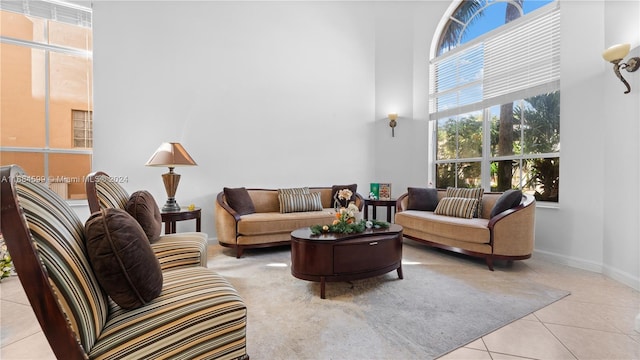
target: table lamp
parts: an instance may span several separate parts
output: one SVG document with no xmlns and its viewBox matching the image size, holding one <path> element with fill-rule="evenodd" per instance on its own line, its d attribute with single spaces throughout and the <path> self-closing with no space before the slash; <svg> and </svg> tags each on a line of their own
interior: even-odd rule
<svg viewBox="0 0 640 360">
<path fill-rule="evenodd" d="M 174 172 L 175 166 L 193 166 L 197 165 L 180 143 L 174 142 L 166 142 L 161 144 L 159 148 L 154 153 L 145 165 L 148 166 L 165 166 L 169 168 L 169 172 L 162 175 L 164 184 L 168 198 L 162 209 L 163 212 L 175 212 L 180 211 L 180 207 L 176 201 L 175 196 L 181 175 Z"/>
</svg>

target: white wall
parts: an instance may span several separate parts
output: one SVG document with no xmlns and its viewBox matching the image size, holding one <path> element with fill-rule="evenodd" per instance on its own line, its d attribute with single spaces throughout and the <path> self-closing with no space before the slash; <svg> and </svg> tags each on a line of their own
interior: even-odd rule
<svg viewBox="0 0 640 360">
<path fill-rule="evenodd" d="M 640 155 L 637 142 L 640 117 L 638 94 L 640 90 L 638 79 L 640 73 L 624 73 L 634 90 L 628 95 L 623 94 L 624 86 L 613 74 L 612 66 L 601 58 L 602 51 L 614 43 L 631 42 L 636 49 L 640 41 L 640 24 L 638 18 L 640 1 L 587 1 L 571 0 L 562 2 L 561 105 L 561 188 L 559 209 L 539 208 L 537 212 L 536 241 L 536 253 L 570 265 L 603 273 L 640 290 L 640 258 L 638 222 L 640 218 L 638 193 Z"/>
<path fill-rule="evenodd" d="M 145 167 L 144 163 L 162 141 L 180 141 L 198 163 L 197 167 L 175 169 L 183 176 L 176 197 L 181 205 L 194 204 L 203 208 L 203 230 L 214 238 L 213 205 L 215 196 L 224 186 L 273 188 L 289 186 L 358 183 L 360 192 L 366 195 L 370 181 L 392 181 L 394 196 L 403 193 L 407 184 L 422 184 L 426 176 L 426 162 L 418 160 L 426 154 L 425 132 L 427 105 L 427 51 L 430 35 L 429 27 L 439 19 L 443 11 L 429 11 L 433 5 L 425 3 L 346 2 L 95 2 L 94 9 L 95 138 L 93 168 L 113 175 L 128 176 L 127 190 L 148 189 L 162 203 L 166 198 L 160 177 L 162 169 Z M 396 137 L 392 139 L 386 122 L 387 104 L 397 105 L 400 118 Z M 193 224 L 178 222 L 179 230 L 192 229 Z"/>
<path fill-rule="evenodd" d="M 640 132 L 640 70 L 632 73 L 622 70 L 623 75 L 631 85 L 632 92 L 624 95 L 625 86 L 614 76 L 611 64 L 606 64 L 605 69 L 604 93 L 605 115 L 600 121 L 605 132 L 605 153 L 606 159 L 604 169 L 605 176 L 604 191 L 605 196 L 604 207 L 604 240 L 603 254 L 604 272 L 614 278 L 627 283 L 634 284 L 636 288 L 640 288 L 640 234 L 639 228 L 640 221 L 640 194 L 639 190 L 640 178 L 640 147 L 638 143 Z M 640 1 L 606 1 L 604 9 L 605 22 L 604 41 L 603 49 L 618 43 L 631 43 L 633 49 L 630 56 L 640 56 Z M 616 186 L 612 186 L 612 179 L 616 179 Z"/>
<path fill-rule="evenodd" d="M 593 1 L 569 1 L 561 3 L 561 149 L 560 172 L 560 195 L 558 208 L 539 208 L 537 212 L 536 241 L 536 249 L 542 253 L 548 252 L 562 258 L 562 262 L 601 272 L 603 237 L 603 199 L 604 173 L 599 169 L 595 169 L 594 164 L 603 164 L 604 160 L 601 120 L 605 113 L 602 103 L 603 94 L 602 75 L 606 64 L 601 57 L 604 35 L 603 2 Z M 587 22 L 591 26 L 582 26 Z M 584 106 L 592 103 L 596 106 Z"/>
<path fill-rule="evenodd" d="M 429 49 L 432 37 L 438 23 L 449 3 L 445 1 L 437 2 L 377 3 L 376 26 L 376 46 L 375 53 L 376 69 L 375 90 L 376 94 L 375 111 L 376 128 L 371 144 L 376 155 L 374 182 L 388 182 L 392 184 L 392 196 L 397 197 L 406 192 L 408 186 L 427 186 L 428 123 L 429 75 Z M 388 117 L 388 113 L 398 113 L 398 118 L 394 138 L 392 135 Z"/>
<path fill-rule="evenodd" d="M 367 194 L 369 182 L 391 182 L 393 195 L 398 196 L 409 186 L 426 185 L 427 173 L 428 54 L 435 29 L 450 1 L 296 2 L 99 2 L 94 3 L 95 122 L 94 169 L 130 178 L 125 189 L 149 189 L 161 204 L 166 198 L 160 177 L 163 170 L 143 165 L 161 141 L 181 141 L 198 163 L 197 167 L 176 169 L 183 177 L 176 197 L 182 205 L 193 203 L 203 208 L 203 229 L 214 239 L 213 204 L 215 195 L 225 186 L 276 188 L 281 186 L 320 185 L 357 182 L 361 193 Z M 536 256 L 546 256 L 559 262 L 604 273 L 639 289 L 640 270 L 638 185 L 640 164 L 638 92 L 640 72 L 626 74 L 634 89 L 630 95 L 622 95 L 622 85 L 599 55 L 606 46 L 618 42 L 633 42 L 637 55 L 640 38 L 638 1 L 562 1 L 561 158 L 561 195 L 559 208 L 537 208 Z M 400 115 L 393 138 L 386 116 L 392 110 Z M 194 229 L 190 222 L 177 223 L 180 231 Z"/>
</svg>

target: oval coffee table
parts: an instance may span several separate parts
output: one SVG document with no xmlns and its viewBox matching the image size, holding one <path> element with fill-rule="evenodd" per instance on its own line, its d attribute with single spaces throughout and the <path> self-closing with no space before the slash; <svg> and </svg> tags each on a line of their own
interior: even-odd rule
<svg viewBox="0 0 640 360">
<path fill-rule="evenodd" d="M 391 224 L 388 229 L 369 229 L 361 233 L 345 234 L 327 233 L 313 236 L 309 227 L 296 230 L 291 233 L 291 272 L 294 277 L 305 280 L 320 282 L 320 298 L 325 299 L 325 282 L 348 281 L 372 277 L 396 270 L 399 278 L 403 279 L 401 263 L 402 257 L 402 249 L 403 229 L 401 225 Z"/>
</svg>

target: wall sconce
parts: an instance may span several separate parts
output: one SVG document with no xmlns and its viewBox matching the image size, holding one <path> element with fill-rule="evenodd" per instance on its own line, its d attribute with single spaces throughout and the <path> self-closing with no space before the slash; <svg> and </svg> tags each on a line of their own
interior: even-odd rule
<svg viewBox="0 0 640 360">
<path fill-rule="evenodd" d="M 629 84 L 622 76 L 619 69 L 624 69 L 629 72 L 633 72 L 640 68 L 640 57 L 633 57 L 629 59 L 627 63 L 622 62 L 623 58 L 628 55 L 630 48 L 630 44 L 618 44 L 613 46 L 612 46 L 603 52 L 602 55 L 605 60 L 610 62 L 614 64 L 613 70 L 616 75 L 625 85 L 627 89 L 624 93 L 627 94 L 629 93 L 631 89 Z"/>
<path fill-rule="evenodd" d="M 391 127 L 392 131 L 392 137 L 394 137 L 394 130 L 397 125 L 397 119 L 398 115 L 394 113 L 390 113 L 392 114 L 388 114 L 389 122 L 389 126 Z"/>
<path fill-rule="evenodd" d="M 162 209 L 163 212 L 176 212 L 180 211 L 180 207 L 176 201 L 175 196 L 181 175 L 174 172 L 175 166 L 193 166 L 197 165 L 180 143 L 166 142 L 161 144 L 145 165 L 148 166 L 169 167 L 169 172 L 162 175 L 163 180 L 168 198 Z"/>
</svg>

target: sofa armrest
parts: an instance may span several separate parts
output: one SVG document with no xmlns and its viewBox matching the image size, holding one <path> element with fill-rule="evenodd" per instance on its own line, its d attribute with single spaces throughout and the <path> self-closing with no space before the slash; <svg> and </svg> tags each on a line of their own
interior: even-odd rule
<svg viewBox="0 0 640 360">
<path fill-rule="evenodd" d="M 530 255 L 533 251 L 535 235 L 535 198 L 527 194 L 523 194 L 523 200 L 520 205 L 514 208 L 506 210 L 490 219 L 488 224 L 491 234 L 491 239 L 494 254 L 498 255 L 519 256 L 525 256 Z"/>
<path fill-rule="evenodd" d="M 356 192 L 355 197 L 356 195 L 356 199 L 355 203 L 358 208 L 359 211 L 362 212 L 364 205 L 364 199 L 362 195 Z"/>
<path fill-rule="evenodd" d="M 237 230 L 237 222 L 240 221 L 241 216 L 227 204 L 224 198 L 224 193 L 220 192 L 216 197 L 215 208 L 215 222 L 217 237 L 219 242 L 230 244 L 236 244 Z"/>
<path fill-rule="evenodd" d="M 406 192 L 399 197 L 396 202 L 396 213 L 401 212 L 407 209 L 408 199 L 408 192 Z"/>
</svg>

